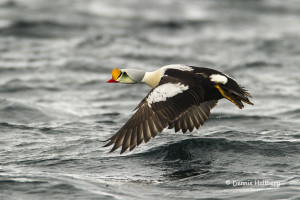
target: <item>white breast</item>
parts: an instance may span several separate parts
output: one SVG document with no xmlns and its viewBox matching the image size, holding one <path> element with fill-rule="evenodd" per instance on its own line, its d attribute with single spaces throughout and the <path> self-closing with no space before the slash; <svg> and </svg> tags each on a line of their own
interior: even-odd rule
<svg viewBox="0 0 300 200">
<path fill-rule="evenodd" d="M 150 107 L 152 106 L 150 105 L 157 102 L 166 101 L 168 97 L 169 98 L 188 90 L 189 87 L 180 83 L 166 83 L 155 88 L 150 94 L 147 99 L 148 105 Z"/>
<path fill-rule="evenodd" d="M 193 71 L 193 68 L 185 65 L 175 64 L 171 64 L 173 65 L 168 65 L 164 66 L 161 68 L 155 71 L 151 72 L 146 72 L 141 82 L 148 84 L 149 86 L 153 88 L 157 86 L 159 83 L 161 79 L 164 75 L 166 70 L 169 69 L 175 69 L 183 71 Z"/>
</svg>

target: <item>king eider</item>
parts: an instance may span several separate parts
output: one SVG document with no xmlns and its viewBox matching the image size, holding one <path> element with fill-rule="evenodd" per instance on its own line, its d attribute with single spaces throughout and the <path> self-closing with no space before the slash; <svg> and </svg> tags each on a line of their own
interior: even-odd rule
<svg viewBox="0 0 300 200">
<path fill-rule="evenodd" d="M 188 129 L 191 133 L 194 128 L 199 129 L 204 123 L 209 116 L 211 109 L 217 104 L 218 100 L 225 98 L 236 105 L 241 110 L 244 106 L 242 102 L 253 105 L 248 98 L 252 96 L 232 78 L 225 74 L 216 70 L 207 68 L 183 65 L 168 65 L 152 72 L 145 72 L 141 70 L 133 69 L 113 69 L 112 74 L 112 78 L 106 82 L 111 83 L 125 83 L 129 84 L 138 83 L 145 83 L 153 88 L 145 98 L 144 98 L 136 108 L 136 112 L 125 124 L 118 132 L 107 140 L 108 142 L 104 147 L 114 144 L 110 152 L 114 151 L 122 145 L 121 154 L 129 148 L 130 151 L 143 142 L 147 143 L 152 138 L 163 131 L 167 127 L 171 129 L 175 128 L 175 132 L 181 130 L 185 134 Z"/>
</svg>

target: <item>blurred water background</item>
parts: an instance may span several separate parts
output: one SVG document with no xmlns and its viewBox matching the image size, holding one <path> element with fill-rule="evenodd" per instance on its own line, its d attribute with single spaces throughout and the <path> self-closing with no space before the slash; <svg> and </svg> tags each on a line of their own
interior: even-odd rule
<svg viewBox="0 0 300 200">
<path fill-rule="evenodd" d="M 300 2 L 295 0 L 221 0 L 162 0 L 158 1 L 136 0 L 62 0 L 58 1 L 38 0 L 0 0 L 0 200 L 17 199 L 164 199 L 300 199 L 300 100 Z M 152 71 L 164 65 L 174 63 L 196 65 L 215 68 L 232 76 L 252 94 L 254 105 L 240 110 L 228 101 L 220 101 L 205 126 L 191 134 L 175 133 L 171 130 L 166 130 L 148 143 L 120 156 L 119 152 L 108 154 L 109 148 L 102 148 L 104 140 L 113 135 L 130 117 L 134 108 L 150 89 L 147 85 L 129 85 L 106 84 L 114 67 L 142 69 Z"/>
</svg>

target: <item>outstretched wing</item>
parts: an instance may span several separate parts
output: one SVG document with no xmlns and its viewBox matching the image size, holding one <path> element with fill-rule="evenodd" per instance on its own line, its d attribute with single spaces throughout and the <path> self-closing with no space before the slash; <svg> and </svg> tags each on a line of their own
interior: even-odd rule
<svg viewBox="0 0 300 200">
<path fill-rule="evenodd" d="M 218 101 L 219 100 L 211 100 L 200 103 L 200 106 L 194 105 L 187 110 L 180 118 L 175 121 L 170 123 L 167 129 L 171 129 L 175 128 L 175 132 L 182 130 L 183 133 L 186 133 L 188 129 L 191 133 L 192 132 L 194 128 L 199 129 L 205 122 L 209 116 L 210 114 L 210 110 L 217 105 Z"/>
<path fill-rule="evenodd" d="M 137 107 L 137 111 L 115 135 L 108 139 L 109 142 L 104 147 L 114 144 L 114 145 L 110 152 L 114 151 L 122 145 L 121 153 L 125 152 L 129 147 L 130 151 L 143 142 L 147 143 L 150 139 L 154 137 L 170 124 L 174 123 L 183 116 L 186 116 L 188 112 L 195 113 L 190 111 L 194 106 L 198 107 L 203 114 L 198 115 L 206 119 L 208 117 L 209 111 L 209 106 L 213 107 L 213 103 L 203 103 L 204 95 L 204 90 L 201 85 L 196 83 L 191 85 L 185 85 L 176 78 L 165 76 L 157 87 L 151 90 L 149 93 L 141 102 Z M 198 128 L 198 123 L 202 124 L 203 120 L 196 117 L 198 120 L 193 124 Z M 203 117 L 205 113 L 207 116 Z M 188 117 L 184 117 L 185 120 Z M 183 129 L 181 125 L 181 129 Z"/>
</svg>

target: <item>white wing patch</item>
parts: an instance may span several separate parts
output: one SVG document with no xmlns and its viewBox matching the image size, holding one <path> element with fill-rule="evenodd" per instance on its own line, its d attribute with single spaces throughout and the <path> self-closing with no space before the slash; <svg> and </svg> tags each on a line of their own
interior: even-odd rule
<svg viewBox="0 0 300 200">
<path fill-rule="evenodd" d="M 164 71 L 168 69 L 177 69 L 183 71 L 193 71 L 193 68 L 185 65 L 175 64 L 171 64 L 173 65 L 167 65 L 163 67 L 162 67 Z"/>
<path fill-rule="evenodd" d="M 168 97 L 169 98 L 175 96 L 187 90 L 188 90 L 189 87 L 180 83 L 166 83 L 155 88 L 152 92 L 147 98 L 148 106 L 151 107 L 151 104 L 162 101 L 166 101 Z"/>
<path fill-rule="evenodd" d="M 212 82 L 226 84 L 228 79 L 227 78 L 226 76 L 218 74 L 212 74 L 210 77 L 210 79 Z"/>
</svg>

